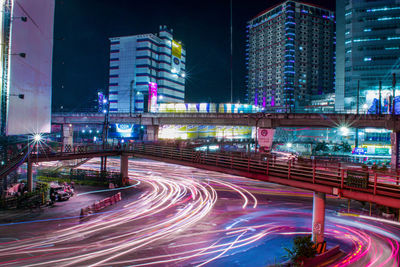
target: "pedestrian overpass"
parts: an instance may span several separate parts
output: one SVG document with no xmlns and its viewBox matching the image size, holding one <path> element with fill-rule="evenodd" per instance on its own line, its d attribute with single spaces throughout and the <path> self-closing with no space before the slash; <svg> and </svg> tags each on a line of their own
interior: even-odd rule
<svg viewBox="0 0 400 267">
<path fill-rule="evenodd" d="M 167 146 L 154 143 L 134 143 L 120 147 L 106 146 L 75 146 L 66 148 L 62 145 L 54 150 L 40 151 L 34 151 L 17 164 L 28 163 L 28 189 L 33 190 L 32 167 L 34 163 L 53 161 L 100 157 L 105 158 L 118 155 L 121 159 L 120 169 L 123 183 L 129 183 L 128 170 L 128 158 L 133 156 L 183 165 L 241 176 L 262 181 L 279 184 L 302 189 L 314 191 L 313 222 L 313 229 L 314 241 L 318 243 L 323 241 L 325 205 L 325 195 L 329 194 L 344 198 L 373 203 L 400 209 L 400 172 L 374 172 L 328 165 L 324 162 L 305 162 L 290 160 L 280 160 L 270 156 L 254 158 L 249 156 L 220 153 L 210 153 L 172 146 Z M 4 178 L 4 171 L 0 175 Z"/>
</svg>

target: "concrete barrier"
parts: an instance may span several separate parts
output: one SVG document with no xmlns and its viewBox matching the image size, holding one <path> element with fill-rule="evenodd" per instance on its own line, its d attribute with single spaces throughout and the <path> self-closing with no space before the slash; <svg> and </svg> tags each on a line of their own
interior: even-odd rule
<svg viewBox="0 0 400 267">
<path fill-rule="evenodd" d="M 336 256 L 337 254 L 341 253 L 339 245 L 338 245 L 334 247 L 321 254 L 320 254 L 315 257 L 311 259 L 307 260 L 304 261 L 304 267 L 311 267 L 318 266 L 326 261 L 332 257 Z"/>
<path fill-rule="evenodd" d="M 80 219 L 82 219 L 86 217 L 88 215 L 94 213 L 96 213 L 108 206 L 113 205 L 118 202 L 122 200 L 121 192 L 118 192 L 118 193 L 112 196 L 96 202 L 91 205 L 81 209 L 80 215 Z"/>
</svg>

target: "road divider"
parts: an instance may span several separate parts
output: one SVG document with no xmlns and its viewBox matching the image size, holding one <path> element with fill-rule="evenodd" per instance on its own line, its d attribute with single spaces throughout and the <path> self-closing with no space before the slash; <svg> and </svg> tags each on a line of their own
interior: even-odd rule
<svg viewBox="0 0 400 267">
<path fill-rule="evenodd" d="M 120 201 L 121 201 L 122 197 L 121 196 L 121 192 L 118 192 L 118 193 L 110 197 L 104 199 L 100 201 L 98 201 L 91 205 L 81 209 L 80 218 L 81 219 L 85 218 L 87 215 L 99 212 L 101 210 Z"/>
</svg>

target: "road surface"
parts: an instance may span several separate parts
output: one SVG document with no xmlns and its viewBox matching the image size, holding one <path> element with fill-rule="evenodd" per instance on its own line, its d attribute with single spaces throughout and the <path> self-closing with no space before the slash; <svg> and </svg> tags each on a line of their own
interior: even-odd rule
<svg viewBox="0 0 400 267">
<path fill-rule="evenodd" d="M 206 266 L 265 266 L 284 261 L 286 253 L 284 247 L 290 248 L 294 236 L 310 234 L 312 207 L 312 192 L 262 182 L 225 174 L 165 163 L 141 159 L 130 159 L 129 164 L 130 187 L 120 189 L 124 200 L 100 213 L 80 221 L 79 216 L 51 221 L 45 220 L 20 224 L 4 224 L 0 226 L 0 266 L 6 266 Z M 339 244 L 346 255 L 329 263 L 328 266 L 399 266 L 400 224 L 395 222 L 382 222 L 368 216 L 356 217 L 341 212 L 346 206 L 347 201 L 328 196 L 326 218 L 326 239 L 329 247 Z M 99 160 L 94 159 L 80 167 L 88 169 L 98 169 Z M 110 159 L 108 165 L 112 169 L 119 170 L 119 159 Z"/>
</svg>

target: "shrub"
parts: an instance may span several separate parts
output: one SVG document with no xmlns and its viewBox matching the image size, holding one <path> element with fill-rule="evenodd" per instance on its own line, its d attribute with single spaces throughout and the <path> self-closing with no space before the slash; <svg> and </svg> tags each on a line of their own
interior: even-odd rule
<svg viewBox="0 0 400 267">
<path fill-rule="evenodd" d="M 284 249 L 288 252 L 288 256 L 296 266 L 303 260 L 306 258 L 314 258 L 317 253 L 314 243 L 311 239 L 311 235 L 307 236 L 300 236 L 295 238 L 293 247 L 291 250 L 286 248 Z"/>
<path fill-rule="evenodd" d="M 366 171 L 368 171 L 369 168 L 368 165 L 364 164 L 362 164 L 362 169 Z"/>
</svg>

